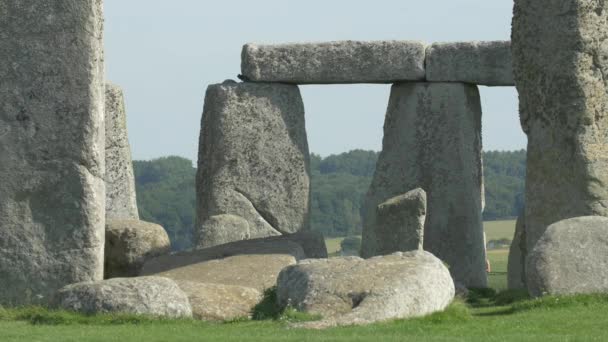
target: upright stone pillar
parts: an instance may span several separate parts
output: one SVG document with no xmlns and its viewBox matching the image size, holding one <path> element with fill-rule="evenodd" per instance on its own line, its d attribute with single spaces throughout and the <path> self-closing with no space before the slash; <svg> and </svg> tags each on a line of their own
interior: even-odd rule
<svg viewBox="0 0 608 342">
<path fill-rule="evenodd" d="M 310 188 L 309 175 L 309 154 L 305 128 L 304 109 L 299 89 L 294 85 L 263 83 L 237 83 L 232 81 L 209 86 L 206 94 L 200 138 L 197 183 L 197 203 L 196 244 L 202 248 L 237 240 L 295 233 L 309 229 Z"/>
<path fill-rule="evenodd" d="M 378 235 L 376 224 L 376 206 L 388 199 L 419 186 L 427 192 L 427 216 L 424 234 L 424 249 L 431 252 L 448 264 L 455 280 L 469 287 L 486 287 L 485 260 L 482 223 L 481 106 L 477 86 L 460 83 L 405 83 L 393 85 L 384 126 L 383 150 L 380 154 L 373 180 L 364 204 L 364 226 L 362 252 L 363 257 L 370 257 L 378 254 L 378 242 L 388 237 Z"/>
<path fill-rule="evenodd" d="M 105 89 L 105 119 L 106 133 L 105 137 L 106 169 L 105 177 L 106 191 L 106 220 L 139 219 L 138 210 L 136 200 L 136 193 L 131 152 L 128 136 L 126 115 L 123 92 L 121 88 L 115 85 L 110 84 L 106 84 Z"/>
<path fill-rule="evenodd" d="M 104 222 L 105 218 L 104 163 L 104 106 L 102 24 L 102 0 L 66 0 L 62 1 L 0 1 L 0 114 L 0 305 L 46 304 L 56 289 L 75 282 L 102 280 L 103 274 Z"/>
<path fill-rule="evenodd" d="M 608 55 L 608 2 L 595 0 L 585 1 L 576 0 L 546 1 L 516 0 L 514 9 L 512 43 L 515 79 L 520 101 L 520 116 L 522 127 L 528 137 L 526 186 L 525 232 L 527 250 L 531 251 L 549 225 L 563 219 L 589 215 L 608 216 Z"/>
</svg>

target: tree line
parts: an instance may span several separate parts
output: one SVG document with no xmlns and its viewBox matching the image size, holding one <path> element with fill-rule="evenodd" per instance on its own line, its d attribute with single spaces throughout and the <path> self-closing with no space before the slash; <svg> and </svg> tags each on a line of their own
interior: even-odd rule
<svg viewBox="0 0 608 342">
<path fill-rule="evenodd" d="M 379 153 L 374 151 L 354 150 L 343 154 L 329 156 L 324 158 L 316 154 L 311 154 L 311 226 L 313 230 L 321 231 L 326 237 L 341 237 L 361 234 L 362 226 L 360 213 L 365 195 L 372 179 Z M 175 250 L 179 250 L 191 247 L 195 215 L 195 177 L 196 171 L 191 160 L 182 157 L 170 156 L 147 161 L 134 161 L 134 167 L 139 211 L 142 219 L 160 224 L 167 230 Z M 483 216 L 485 220 L 509 219 L 517 216 L 524 206 L 525 150 L 511 152 L 495 151 L 485 152 L 483 156 L 486 205 Z"/>
</svg>

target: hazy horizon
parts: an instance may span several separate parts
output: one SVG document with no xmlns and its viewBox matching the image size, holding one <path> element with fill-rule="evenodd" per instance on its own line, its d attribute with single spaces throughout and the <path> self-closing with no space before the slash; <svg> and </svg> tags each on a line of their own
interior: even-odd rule
<svg viewBox="0 0 608 342">
<path fill-rule="evenodd" d="M 240 70 L 240 54 L 242 45 L 248 42 L 272 43 L 340 40 L 378 40 L 393 39 L 426 41 L 509 40 L 513 1 L 462 0 L 457 3 L 447 0 L 429 0 L 422 2 L 383 0 L 369 2 L 337 1 L 327 2 L 312 0 L 305 3 L 270 0 L 259 3 L 243 1 L 208 2 L 197 0 L 178 0 L 171 2 L 156 0 L 105 0 L 106 17 L 105 32 L 107 81 L 123 86 L 125 92 L 129 134 L 134 160 L 146 160 L 175 154 L 196 161 L 201 116 L 205 90 L 209 84 L 219 83 L 226 79 L 235 79 Z M 352 85 L 308 85 L 300 87 L 306 109 L 306 125 L 311 152 L 324 156 L 360 149 L 377 151 L 381 149 L 383 123 L 391 85 L 356 84 Z M 483 150 L 518 150 L 526 147 L 526 139 L 519 125 L 516 90 L 511 87 L 489 88 L 480 86 L 483 114 Z"/>
</svg>

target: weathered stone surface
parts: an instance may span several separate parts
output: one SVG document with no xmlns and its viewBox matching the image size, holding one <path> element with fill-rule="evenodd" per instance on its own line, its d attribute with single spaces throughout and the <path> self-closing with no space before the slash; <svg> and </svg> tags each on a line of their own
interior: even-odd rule
<svg viewBox="0 0 608 342">
<path fill-rule="evenodd" d="M 104 278 L 127 277 L 133 277 L 139 275 L 141 269 L 145 261 L 154 257 L 170 253 L 171 249 L 171 245 L 169 237 L 164 228 L 156 224 L 138 220 L 110 220 L 106 222 L 104 276 Z"/>
<path fill-rule="evenodd" d="M 311 327 L 324 327 L 336 325 L 364 324 L 391 319 L 421 316 L 442 310 L 453 301 L 455 293 L 454 284 L 449 272 L 442 262 L 431 254 L 423 251 L 414 251 L 405 253 L 399 252 L 391 255 L 375 257 L 367 260 L 356 257 L 342 257 L 326 259 L 311 259 L 305 260 L 296 265 L 285 268 L 279 275 L 277 283 L 277 298 L 280 306 L 290 305 L 300 310 L 314 314 L 320 314 L 323 318 L 323 322 L 315 322 Z"/>
<path fill-rule="evenodd" d="M 250 318 L 252 310 L 262 299 L 262 293 L 255 289 L 247 287 L 186 281 L 176 281 L 179 286 L 187 295 L 191 305 L 194 318 L 207 321 L 227 321 L 240 318 Z"/>
<path fill-rule="evenodd" d="M 247 44 L 243 47 L 242 56 L 242 74 L 250 81 L 280 82 L 302 84 L 355 83 L 391 83 L 401 81 L 425 80 L 425 44 L 417 41 L 334 41 L 336 42 L 293 44 L 265 45 Z"/>
<path fill-rule="evenodd" d="M 95 282 L 86 282 L 69 285 L 59 290 L 54 299 L 54 306 L 64 309 L 76 311 L 87 314 L 110 313 L 124 313 L 161 316 L 173 318 L 182 317 L 192 317 L 192 310 L 187 296 L 178 286 L 175 282 L 169 279 L 160 277 L 139 277 L 137 278 L 117 278 Z"/>
<path fill-rule="evenodd" d="M 276 284 L 276 277 L 282 268 L 294 264 L 299 260 L 306 258 L 301 246 L 291 241 L 259 239 L 256 240 L 246 240 L 198 250 L 177 253 L 170 255 L 157 257 L 146 262 L 142 270 L 142 275 L 156 275 L 170 278 L 179 281 L 192 281 L 202 283 L 214 283 L 250 287 L 262 291 Z"/>
<path fill-rule="evenodd" d="M 515 78 L 520 101 L 520 118 L 523 129 L 528 136 L 527 159 L 525 224 L 528 251 L 530 252 L 549 225 L 563 219 L 589 215 L 608 216 L 608 114 L 608 90 L 607 86 L 608 60 L 608 3 L 601 1 L 581 1 L 569 0 L 546 2 L 515 0 L 512 37 L 512 46 Z"/>
<path fill-rule="evenodd" d="M 435 43 L 426 49 L 426 79 L 430 82 L 460 82 L 491 86 L 515 86 L 513 74 L 511 47 L 510 41 L 472 41 L 470 42 Z"/>
<path fill-rule="evenodd" d="M 210 217 L 202 223 L 198 240 L 200 248 L 205 248 L 237 241 L 246 240 L 251 237 L 248 221 L 241 217 L 227 214 L 222 214 L 220 215 L 215 215 Z"/>
<path fill-rule="evenodd" d="M 376 223 L 376 232 L 375 236 L 378 255 L 384 255 L 402 251 L 423 250 L 424 227 L 426 214 L 426 192 L 419 188 L 392 198 L 377 206 Z"/>
<path fill-rule="evenodd" d="M 137 220 L 139 217 L 136 199 L 135 181 L 127 128 L 125 104 L 122 89 L 116 85 L 105 84 L 105 144 L 106 166 L 105 173 L 106 195 L 106 219 L 110 220 L 131 219 Z"/>
<path fill-rule="evenodd" d="M 508 259 L 508 289 L 526 289 L 525 280 L 525 265 L 526 245 L 525 234 L 524 217 L 520 216 L 517 220 L 515 233 L 510 247 Z"/>
<path fill-rule="evenodd" d="M 424 231 L 424 248 L 449 264 L 454 279 L 470 287 L 485 287 L 487 283 L 485 268 L 485 259 L 481 213 L 482 176 L 481 165 L 481 111 L 479 93 L 476 86 L 459 83 L 406 83 L 393 85 L 384 128 L 383 149 L 380 155 L 372 182 L 364 203 L 364 226 L 362 246 L 362 257 L 370 257 L 378 254 L 377 238 L 376 209 L 379 204 L 408 190 L 420 187 L 427 192 L 427 218 Z"/>
<path fill-rule="evenodd" d="M 527 258 L 526 279 L 529 293 L 533 296 L 539 296 L 547 294 L 556 295 L 561 295 L 585 293 L 608 293 L 608 218 L 597 216 L 588 216 L 568 219 L 560 221 L 549 226 Z"/>
<path fill-rule="evenodd" d="M 239 83 L 228 81 L 221 84 L 211 85 L 207 91 L 200 138 L 197 183 L 197 204 L 196 246 L 215 246 L 215 241 L 205 241 L 204 223 L 213 216 L 227 214 L 243 217 L 249 224 L 249 239 L 292 233 L 309 229 L 310 188 L 309 183 L 309 154 L 305 128 L 303 103 L 297 86 L 280 84 Z M 234 232 L 223 236 L 237 237 L 246 236 L 248 232 Z"/>
<path fill-rule="evenodd" d="M 64 1 L 0 1 L 0 123 L 0 290 L 0 305 L 45 304 L 56 290 L 70 283 L 101 279 L 103 275 L 103 251 L 105 210 L 104 169 L 104 116 L 102 22 L 102 6 L 99 0 L 68 0 Z"/>
</svg>

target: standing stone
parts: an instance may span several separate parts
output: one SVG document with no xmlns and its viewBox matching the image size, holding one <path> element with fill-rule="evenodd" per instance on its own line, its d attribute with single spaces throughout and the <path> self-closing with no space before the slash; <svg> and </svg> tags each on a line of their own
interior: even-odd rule
<svg viewBox="0 0 608 342">
<path fill-rule="evenodd" d="M 335 41 L 333 42 L 265 45 L 247 44 L 242 49 L 242 73 L 249 81 L 276 82 L 303 84 L 360 83 L 389 83 L 401 81 L 416 81 L 425 79 L 425 44 L 418 41 Z"/>
<path fill-rule="evenodd" d="M 128 136 L 124 98 L 122 89 L 116 85 L 106 84 L 105 88 L 106 104 L 105 110 L 106 136 L 106 171 L 105 175 L 106 191 L 106 219 L 112 220 L 133 219 L 137 220 L 139 217 L 136 199 L 136 193 L 131 153 Z"/>
<path fill-rule="evenodd" d="M 427 48 L 426 57 L 426 79 L 430 82 L 460 82 L 491 86 L 514 86 L 512 63 L 511 45 L 510 41 L 474 41 L 470 42 L 435 43 Z"/>
<path fill-rule="evenodd" d="M 481 109 L 479 93 L 476 86 L 459 83 L 405 83 L 393 85 L 384 127 L 383 149 L 379 157 L 375 174 L 364 204 L 364 225 L 362 255 L 368 257 L 379 254 L 376 242 L 390 237 L 379 236 L 376 215 L 377 205 L 410 189 L 422 187 L 427 192 L 427 218 L 424 231 L 424 248 L 448 264 L 455 280 L 469 287 L 485 287 L 487 283 L 485 268 L 485 259 L 481 213 L 482 200 L 481 131 Z"/>
<path fill-rule="evenodd" d="M 376 241 L 378 255 L 385 255 L 400 251 L 404 252 L 423 249 L 424 226 L 426 215 L 426 194 L 424 190 L 418 188 L 407 193 L 393 198 L 379 205 L 377 209 L 376 238 L 382 237 Z"/>
<path fill-rule="evenodd" d="M 287 234 L 309 229 L 310 186 L 309 175 L 309 154 L 305 128 L 303 103 L 297 86 L 283 84 L 239 83 L 228 81 L 208 87 L 206 95 L 200 140 L 197 182 L 197 206 L 196 245 L 209 246 L 229 242 L 230 238 L 238 239 L 242 237 L 255 238 Z M 217 232 L 217 220 L 211 217 L 224 214 L 241 217 L 247 221 L 249 227 L 234 220 L 225 225 L 225 229 L 242 229 L 245 231 L 222 234 L 221 241 L 210 241 L 211 237 L 220 235 L 206 232 L 208 226 Z M 208 222 L 215 222 L 212 227 Z"/>
<path fill-rule="evenodd" d="M 525 226 L 527 243 L 527 250 L 531 251 L 549 225 L 566 218 L 590 215 L 608 216 L 608 77 L 608 3 L 604 1 L 579 1 L 575 0 L 545 1 L 516 0 L 514 10 L 512 44 L 515 80 L 519 94 L 521 124 L 528 137 L 527 158 Z"/>
<path fill-rule="evenodd" d="M 588 216 L 568 219 L 560 221 L 549 226 L 528 256 L 526 272 L 526 284 L 529 292 L 532 296 L 551 295 L 562 295 L 608 293 L 608 218 L 599 216 Z"/>
<path fill-rule="evenodd" d="M 0 1 L 0 113 L 0 305 L 47 304 L 52 293 L 69 283 L 102 279 L 105 217 L 104 162 L 104 83 L 102 29 L 103 21 L 102 0 L 68 0 L 64 1 Z"/>
<path fill-rule="evenodd" d="M 519 216 L 516 223 L 516 228 L 509 252 L 508 261 L 508 289 L 526 289 L 525 280 L 525 260 L 524 256 L 527 254 L 525 249 L 526 247 L 525 233 L 524 218 L 523 216 Z"/>
</svg>

